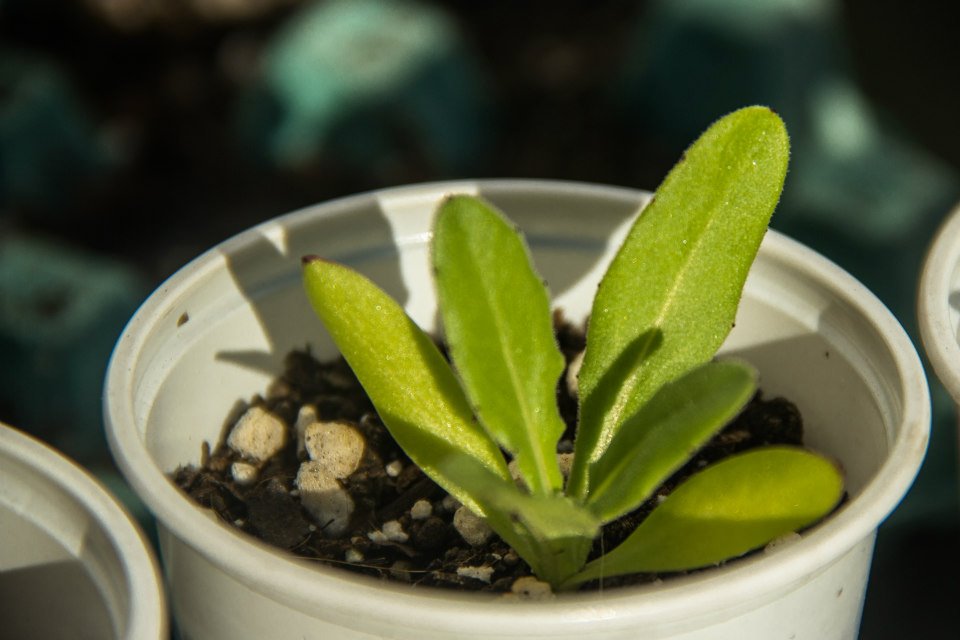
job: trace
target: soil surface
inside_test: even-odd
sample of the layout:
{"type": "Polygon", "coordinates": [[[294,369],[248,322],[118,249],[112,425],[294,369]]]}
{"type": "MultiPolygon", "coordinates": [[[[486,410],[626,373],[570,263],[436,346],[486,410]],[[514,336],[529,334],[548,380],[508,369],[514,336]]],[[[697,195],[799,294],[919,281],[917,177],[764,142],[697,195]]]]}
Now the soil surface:
{"type": "MultiPolygon", "coordinates": [[[[288,353],[285,370],[263,397],[254,397],[245,407],[260,405],[281,418],[292,432],[287,447],[263,465],[255,483],[241,484],[232,479],[231,466],[239,457],[226,444],[226,433],[211,453],[205,453],[201,467],[181,467],[173,473],[175,483],[201,505],[216,512],[220,518],[247,533],[295,555],[375,576],[419,585],[509,593],[516,579],[531,574],[529,567],[495,534],[480,546],[467,543],[452,523],[458,504],[413,464],[391,437],[344,359],[321,363],[306,350],[288,353]],[[340,483],[351,493],[355,507],[348,534],[333,539],[324,534],[322,523],[315,522],[301,506],[295,481],[304,453],[298,454],[293,426],[303,405],[312,405],[321,421],[347,421],[356,427],[367,440],[362,462],[355,472],[340,483]]],[[[638,526],[660,497],[667,495],[681,480],[708,464],[742,451],[769,444],[802,444],[802,418],[794,405],[783,398],[764,399],[759,392],[735,421],[718,433],[703,449],[657,491],[657,495],[633,513],[605,526],[592,554],[614,547],[638,526]]],[[[558,403],[569,428],[560,445],[560,451],[571,451],[577,410],[576,399],[567,390],[562,377],[558,389],[558,403]]],[[[583,330],[557,318],[557,338],[569,363],[584,347],[583,330]]],[[[650,582],[660,577],[651,573],[603,580],[603,587],[650,582]]],[[[599,583],[587,583],[582,589],[597,588],[599,583]]]]}

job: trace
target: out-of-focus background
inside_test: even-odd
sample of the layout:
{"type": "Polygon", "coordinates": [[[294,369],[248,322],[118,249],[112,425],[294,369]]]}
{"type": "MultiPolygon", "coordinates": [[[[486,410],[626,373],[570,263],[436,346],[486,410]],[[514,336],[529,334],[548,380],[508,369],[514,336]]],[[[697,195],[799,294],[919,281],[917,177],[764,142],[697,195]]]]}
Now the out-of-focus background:
{"type": "MultiPolygon", "coordinates": [[[[258,222],[306,205],[376,187],[461,177],[519,177],[581,180],[653,189],[691,140],[718,116],[749,103],[771,104],[785,119],[794,141],[791,169],[774,225],[837,261],[877,292],[920,346],[913,304],[922,256],[938,224],[960,197],[960,12],[950,4],[859,0],[654,0],[622,2],[419,0],[0,0],[0,420],[35,434],[90,468],[117,493],[149,528],[149,517],[115,472],[101,431],[100,390],[110,349],[140,302],[171,273],[205,249],[258,222]]],[[[881,528],[861,633],[864,639],[953,637],[960,625],[960,610],[953,596],[960,571],[956,410],[932,377],[935,412],[932,446],[917,483],[895,515],[881,528]]]]}

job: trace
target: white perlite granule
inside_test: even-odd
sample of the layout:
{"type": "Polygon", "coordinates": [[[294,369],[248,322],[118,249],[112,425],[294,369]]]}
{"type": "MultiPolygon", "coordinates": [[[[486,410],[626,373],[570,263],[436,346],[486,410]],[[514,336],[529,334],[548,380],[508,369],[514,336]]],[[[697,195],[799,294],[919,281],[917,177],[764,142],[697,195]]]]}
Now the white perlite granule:
{"type": "Polygon", "coordinates": [[[227,445],[241,457],[257,462],[264,462],[283,449],[287,441],[287,428],[282,419],[260,406],[253,406],[248,409],[233,427],[227,440],[227,445]]]}
{"type": "Polygon", "coordinates": [[[494,571],[493,567],[487,566],[465,566],[457,568],[457,575],[461,577],[470,578],[486,583],[490,583],[494,571]]]}
{"type": "Polygon", "coordinates": [[[344,479],[354,472],[361,462],[366,444],[363,435],[351,425],[343,422],[313,422],[304,429],[304,446],[309,458],[322,464],[335,478],[344,479]]]}
{"type": "Polygon", "coordinates": [[[532,576],[527,576],[516,579],[511,587],[511,594],[522,600],[528,600],[539,601],[551,599],[555,597],[551,587],[548,583],[540,581],[532,576]]]}
{"type": "Polygon", "coordinates": [[[453,519],[453,525],[465,541],[472,546],[480,546],[486,543],[492,535],[492,530],[485,520],[471,512],[466,506],[461,506],[455,513],[453,519]]]}
{"type": "Polygon", "coordinates": [[[232,477],[237,484],[244,486],[249,486],[255,483],[259,475],[259,470],[257,466],[253,464],[241,461],[236,461],[231,464],[230,472],[232,477]]]}
{"type": "Polygon", "coordinates": [[[315,461],[308,461],[301,464],[296,480],[296,486],[299,491],[301,504],[311,515],[328,537],[337,537],[346,533],[355,506],[351,496],[321,464],[315,461]]]}
{"type": "Polygon", "coordinates": [[[396,520],[392,520],[384,523],[381,530],[388,540],[395,542],[403,543],[409,540],[408,534],[404,531],[400,522],[396,520]]]}
{"type": "Polygon", "coordinates": [[[430,517],[433,513],[433,505],[427,499],[421,499],[414,503],[410,510],[411,518],[415,520],[424,520],[430,517]]]}

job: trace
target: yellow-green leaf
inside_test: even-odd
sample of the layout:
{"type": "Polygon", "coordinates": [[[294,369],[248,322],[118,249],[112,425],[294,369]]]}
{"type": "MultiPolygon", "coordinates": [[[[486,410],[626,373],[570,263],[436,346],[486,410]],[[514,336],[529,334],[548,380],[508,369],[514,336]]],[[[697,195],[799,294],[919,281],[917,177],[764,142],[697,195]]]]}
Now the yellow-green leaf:
{"type": "Polygon", "coordinates": [[[491,205],[474,196],[458,195],[445,199],[438,211],[432,248],[433,261],[443,325],[452,360],[478,418],[493,438],[514,456],[523,479],[533,493],[550,494],[561,490],[562,480],[556,458],[556,445],[565,428],[556,403],[556,386],[565,364],[555,338],[548,294],[541,278],[536,274],[527,249],[518,231],[491,205]]]}
{"type": "Polygon", "coordinates": [[[744,283],[781,192],[789,155],[789,141],[782,120],[765,107],[748,107],[720,119],[693,144],[656,191],[654,198],[638,218],[601,282],[591,312],[585,357],[579,376],[581,411],[576,444],[576,460],[567,491],[583,499],[589,492],[588,467],[602,455],[624,421],[648,401],[660,386],[713,357],[733,324],[744,283]],[[615,369],[627,349],[643,356],[625,371],[615,369]],[[662,342],[653,350],[637,342],[659,336],[662,342]]]}
{"type": "Polygon", "coordinates": [[[732,361],[705,363],[662,387],[641,410],[627,421],[615,437],[606,453],[591,469],[591,491],[586,504],[607,523],[639,507],[675,471],[685,463],[715,434],[738,414],[756,391],[756,372],[748,364],[732,361]]]}
{"type": "Polygon", "coordinates": [[[451,368],[430,338],[407,315],[400,305],[367,278],[346,266],[315,258],[306,258],[303,270],[306,293],[314,309],[367,393],[393,437],[417,465],[452,495],[478,512],[482,513],[473,498],[463,487],[441,472],[441,461],[466,455],[495,475],[509,480],[504,459],[497,445],[476,422],[468,402],[451,368]]]}
{"type": "Polygon", "coordinates": [[[761,547],[778,538],[816,523],[834,509],[843,496],[843,477],[835,462],[801,448],[778,446],[753,450],[727,458],[694,475],[673,491],[625,541],[602,558],[592,561],[573,581],[578,583],[602,577],[642,572],[665,572],[693,569],[713,565],[761,547]]]}

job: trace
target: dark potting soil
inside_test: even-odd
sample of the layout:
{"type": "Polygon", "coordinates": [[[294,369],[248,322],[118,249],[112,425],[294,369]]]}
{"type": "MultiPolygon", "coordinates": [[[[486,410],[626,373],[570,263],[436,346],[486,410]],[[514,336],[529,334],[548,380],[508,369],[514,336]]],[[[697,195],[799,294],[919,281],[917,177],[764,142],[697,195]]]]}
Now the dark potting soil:
{"type": "MultiPolygon", "coordinates": [[[[255,483],[246,486],[233,480],[230,469],[239,456],[226,445],[226,433],[212,453],[206,444],[201,467],[181,467],[173,473],[174,482],[202,506],[213,510],[222,520],[267,543],[312,560],[379,577],[420,585],[482,591],[508,592],[516,579],[531,574],[529,567],[496,534],[479,547],[468,544],[452,524],[456,503],[409,460],[383,425],[366,395],[343,358],[321,363],[306,350],[289,352],[283,374],[274,382],[265,397],[254,397],[247,406],[260,405],[284,420],[291,432],[287,447],[263,466],[255,483]],[[365,436],[366,446],[360,467],[341,484],[350,492],[355,508],[348,533],[335,539],[325,535],[322,527],[300,505],[295,483],[300,463],[293,426],[303,405],[315,406],[318,421],[348,421],[365,436]],[[376,534],[389,522],[397,521],[408,539],[401,542],[376,534]],[[430,515],[411,514],[411,507],[420,500],[430,501],[430,515]]],[[[802,418],[794,405],[783,398],[764,399],[759,392],[739,415],[658,490],[657,495],[634,512],[604,527],[592,554],[614,547],[631,533],[662,496],[666,495],[683,479],[712,462],[749,449],[772,444],[802,445],[802,418]]],[[[584,348],[583,330],[557,317],[557,339],[568,363],[584,348]]],[[[558,387],[558,404],[568,427],[560,448],[571,446],[577,412],[576,399],[567,391],[564,374],[558,387]]],[[[660,577],[652,573],[604,579],[603,588],[652,581],[660,577]]],[[[581,587],[587,589],[602,586],[594,582],[581,587]]]]}

